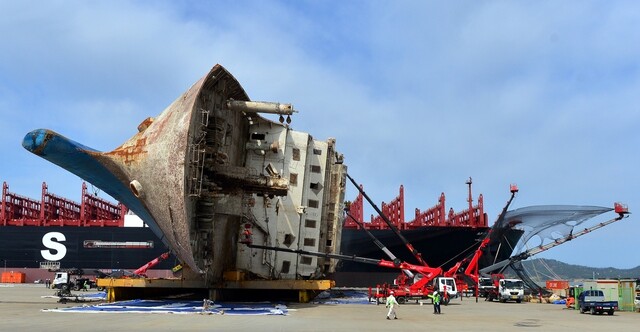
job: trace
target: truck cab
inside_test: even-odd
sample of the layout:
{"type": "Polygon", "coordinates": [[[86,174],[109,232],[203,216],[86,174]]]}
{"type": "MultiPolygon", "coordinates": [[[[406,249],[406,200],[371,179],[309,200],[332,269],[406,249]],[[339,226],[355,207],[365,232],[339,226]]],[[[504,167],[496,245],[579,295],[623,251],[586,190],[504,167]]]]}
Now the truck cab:
{"type": "Polygon", "coordinates": [[[84,288],[85,284],[90,288],[97,288],[95,280],[85,277],[77,270],[73,270],[69,271],[56,271],[50,288],[61,290],[65,292],[68,292],[72,290],[78,291],[84,288]]]}
{"type": "Polygon", "coordinates": [[[498,299],[502,302],[513,300],[518,303],[522,302],[524,295],[524,282],[519,279],[500,279],[498,285],[498,299]]]}
{"type": "Polygon", "coordinates": [[[512,300],[520,304],[524,298],[524,282],[520,279],[512,279],[506,278],[503,274],[497,273],[499,274],[492,274],[490,279],[493,286],[488,286],[488,278],[483,278],[479,279],[480,286],[485,285],[484,290],[488,301],[498,300],[503,303],[512,300]]]}
{"type": "Polygon", "coordinates": [[[55,289],[62,289],[65,287],[69,288],[69,274],[66,272],[56,272],[54,278],[52,282],[52,286],[51,287],[55,289]]]}
{"type": "Polygon", "coordinates": [[[438,277],[433,280],[433,289],[438,291],[442,294],[443,298],[443,303],[446,305],[450,299],[458,297],[458,292],[454,277],[438,277]]]}
{"type": "Polygon", "coordinates": [[[495,288],[491,278],[487,277],[480,277],[478,280],[478,288],[479,296],[482,297],[488,297],[490,292],[495,288]]]}
{"type": "Polygon", "coordinates": [[[613,315],[614,311],[618,309],[618,301],[606,301],[604,293],[602,290],[595,289],[597,290],[590,289],[592,290],[586,290],[580,293],[578,297],[578,302],[580,313],[590,312],[593,315],[598,314],[602,314],[606,311],[609,315],[613,315]]]}

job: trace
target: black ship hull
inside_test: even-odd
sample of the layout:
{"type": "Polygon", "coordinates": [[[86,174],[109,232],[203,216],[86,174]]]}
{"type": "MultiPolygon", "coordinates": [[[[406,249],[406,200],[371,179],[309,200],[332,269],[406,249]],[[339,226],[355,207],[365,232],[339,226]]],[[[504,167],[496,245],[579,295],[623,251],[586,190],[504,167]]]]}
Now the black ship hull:
{"type": "MultiPolygon", "coordinates": [[[[71,268],[110,270],[120,269],[135,270],[168,250],[148,227],[83,227],[1,226],[0,231],[0,263],[0,267],[22,269],[45,268],[49,267],[66,269],[71,268]]],[[[154,269],[171,269],[175,264],[175,259],[172,257],[155,266],[154,269]]]]}
{"type": "MultiPolygon", "coordinates": [[[[418,251],[429,266],[448,269],[464,258],[473,254],[482,240],[489,228],[443,227],[423,227],[413,230],[402,230],[402,234],[414,248],[418,251]]],[[[332,277],[336,282],[336,286],[343,287],[368,287],[384,283],[391,283],[400,271],[371,264],[343,260],[338,263],[336,271],[332,277]]],[[[380,259],[390,259],[383,252],[363,230],[345,228],[342,232],[341,254],[380,259]]],[[[501,236],[490,242],[479,261],[480,268],[510,257],[514,247],[522,235],[521,231],[513,229],[509,229],[501,231],[501,236]]],[[[414,264],[419,263],[398,236],[390,229],[369,231],[401,260],[414,264]]]]}
{"type": "MultiPolygon", "coordinates": [[[[18,269],[79,268],[87,270],[135,270],[168,250],[148,227],[81,227],[1,226],[0,231],[0,262],[5,270],[18,269]]],[[[440,227],[422,227],[418,229],[401,231],[403,235],[423,257],[429,266],[447,269],[463,258],[473,254],[488,228],[440,227]]],[[[330,278],[334,279],[337,287],[367,287],[379,284],[392,282],[400,271],[370,264],[341,260],[336,271],[330,278]]],[[[388,259],[363,230],[343,229],[342,233],[341,254],[380,259],[388,259]]],[[[506,230],[501,235],[499,240],[492,241],[480,261],[480,268],[509,257],[522,233],[516,230],[506,230]]],[[[402,261],[417,264],[417,261],[392,230],[369,230],[379,240],[395,255],[402,261]]],[[[156,265],[154,270],[169,270],[177,264],[176,258],[172,257],[156,265]]]]}

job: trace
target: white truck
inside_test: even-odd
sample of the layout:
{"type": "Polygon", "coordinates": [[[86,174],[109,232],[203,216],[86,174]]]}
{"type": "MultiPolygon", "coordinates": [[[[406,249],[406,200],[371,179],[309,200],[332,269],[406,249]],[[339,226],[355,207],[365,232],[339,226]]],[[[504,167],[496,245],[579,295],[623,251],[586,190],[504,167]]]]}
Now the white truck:
{"type": "Polygon", "coordinates": [[[72,290],[76,291],[84,289],[86,283],[88,289],[97,288],[95,281],[89,278],[83,277],[83,272],[79,270],[73,269],[72,270],[60,271],[56,271],[52,283],[51,288],[60,290],[60,294],[68,294],[72,290]]]}
{"type": "Polygon", "coordinates": [[[500,279],[498,288],[499,298],[500,302],[505,302],[511,300],[513,300],[518,303],[522,302],[524,295],[524,284],[522,280],[518,279],[500,279]]]}
{"type": "Polygon", "coordinates": [[[457,298],[459,295],[455,281],[455,279],[451,277],[439,277],[434,279],[433,284],[433,289],[438,290],[443,298],[443,304],[447,305],[450,299],[457,298]]]}
{"type": "Polygon", "coordinates": [[[478,283],[478,285],[479,297],[489,298],[489,293],[495,288],[491,278],[487,277],[480,277],[478,283]]]}
{"type": "Polygon", "coordinates": [[[522,280],[518,279],[496,278],[496,276],[492,276],[493,281],[494,285],[491,289],[487,290],[487,300],[490,301],[496,299],[503,303],[512,300],[520,304],[524,298],[524,283],[522,280]]]}

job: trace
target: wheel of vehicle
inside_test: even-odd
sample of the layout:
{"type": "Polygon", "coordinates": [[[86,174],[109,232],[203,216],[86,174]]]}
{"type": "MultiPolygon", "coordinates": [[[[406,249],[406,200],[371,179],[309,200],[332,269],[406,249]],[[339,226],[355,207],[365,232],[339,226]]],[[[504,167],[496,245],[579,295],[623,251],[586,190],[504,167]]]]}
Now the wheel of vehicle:
{"type": "Polygon", "coordinates": [[[79,286],[75,285],[74,285],[72,289],[75,291],[78,291],[79,290],[79,286]]]}
{"type": "Polygon", "coordinates": [[[614,310],[609,310],[608,313],[608,315],[613,315],[614,314],[614,310]]]}
{"type": "Polygon", "coordinates": [[[522,300],[521,299],[517,299],[516,302],[517,303],[521,303],[522,300]]]}
{"type": "Polygon", "coordinates": [[[596,311],[594,307],[592,307],[590,311],[591,316],[592,315],[595,315],[596,313],[596,311]]]}
{"type": "Polygon", "coordinates": [[[579,309],[581,314],[584,314],[585,312],[583,308],[581,306],[579,309]]]}
{"type": "Polygon", "coordinates": [[[406,298],[404,297],[398,297],[397,300],[399,304],[405,304],[406,302],[406,298]]]}
{"type": "Polygon", "coordinates": [[[448,298],[444,298],[442,301],[442,303],[446,306],[449,304],[450,300],[450,298],[446,297],[448,298]]]}

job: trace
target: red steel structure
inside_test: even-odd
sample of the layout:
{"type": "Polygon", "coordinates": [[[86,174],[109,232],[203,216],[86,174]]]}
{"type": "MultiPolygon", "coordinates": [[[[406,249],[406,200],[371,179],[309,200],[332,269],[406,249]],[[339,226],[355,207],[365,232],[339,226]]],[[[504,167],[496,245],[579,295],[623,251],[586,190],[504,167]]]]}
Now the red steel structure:
{"type": "MultiPolygon", "coordinates": [[[[415,208],[415,215],[413,220],[406,222],[404,212],[404,188],[401,184],[399,191],[399,195],[389,203],[382,202],[381,210],[394,226],[401,230],[415,229],[426,226],[449,227],[469,227],[473,228],[484,227],[488,227],[487,218],[483,208],[483,196],[479,194],[477,206],[472,204],[471,183],[469,180],[469,208],[457,213],[451,208],[447,213],[445,207],[445,197],[444,193],[441,194],[436,205],[424,211],[415,208]]],[[[363,195],[360,193],[348,208],[350,214],[363,223],[365,228],[372,230],[383,229],[389,229],[388,225],[383,221],[382,217],[371,215],[371,222],[365,222],[363,215],[363,195]]],[[[344,228],[353,229],[358,229],[361,227],[357,223],[349,218],[344,221],[344,228]]]]}
{"type": "Polygon", "coordinates": [[[43,181],[41,201],[10,192],[8,184],[3,182],[2,200],[0,208],[0,226],[65,226],[88,227],[124,227],[124,217],[128,210],[122,203],[114,204],[88,192],[86,183],[82,183],[82,197],[81,204],[48,192],[47,184],[43,181]]]}

